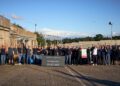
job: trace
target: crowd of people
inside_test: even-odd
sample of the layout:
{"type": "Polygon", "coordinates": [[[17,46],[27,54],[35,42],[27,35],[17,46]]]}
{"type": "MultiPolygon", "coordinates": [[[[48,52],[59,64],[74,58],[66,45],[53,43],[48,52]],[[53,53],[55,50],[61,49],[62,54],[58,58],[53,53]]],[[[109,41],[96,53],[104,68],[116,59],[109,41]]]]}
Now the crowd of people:
{"type": "Polygon", "coordinates": [[[109,65],[120,64],[120,45],[98,45],[96,46],[92,45],[92,47],[90,47],[86,48],[86,52],[86,58],[83,58],[82,55],[82,49],[85,49],[85,48],[79,47],[64,47],[57,46],[44,48],[39,46],[38,47],[36,46],[31,47],[29,46],[25,46],[24,43],[21,47],[21,45],[17,46],[11,46],[7,48],[3,45],[0,48],[0,63],[1,65],[8,64],[13,64],[11,65],[18,64],[41,64],[42,58],[41,54],[51,56],[64,56],[65,58],[65,64],[74,65],[84,64],[101,65],[109,65]]]}
{"type": "Polygon", "coordinates": [[[120,64],[120,45],[92,45],[92,47],[89,47],[85,49],[86,48],[79,47],[65,48],[65,63],[68,64],[73,64],[77,65],[80,64],[85,64],[100,65],[109,65],[120,64]],[[84,53],[82,53],[82,49],[87,50],[84,52],[86,52],[86,57],[84,57],[85,55],[81,55],[84,53]]]}
{"type": "Polygon", "coordinates": [[[2,45],[0,49],[0,63],[1,65],[6,64],[12,64],[10,65],[19,64],[32,64],[39,63],[40,65],[41,61],[41,56],[39,56],[43,53],[43,49],[40,47],[33,46],[33,47],[23,45],[21,46],[22,45],[16,46],[11,46],[7,48],[3,45],[2,45]],[[37,62],[36,59],[38,59],[37,62]],[[38,62],[37,63],[38,60],[40,61],[38,62]]]}

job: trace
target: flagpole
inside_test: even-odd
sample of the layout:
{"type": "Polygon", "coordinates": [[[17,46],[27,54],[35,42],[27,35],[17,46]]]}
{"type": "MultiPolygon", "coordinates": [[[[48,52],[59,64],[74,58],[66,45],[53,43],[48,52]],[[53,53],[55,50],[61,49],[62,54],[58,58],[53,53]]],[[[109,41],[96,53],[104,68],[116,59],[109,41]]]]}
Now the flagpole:
{"type": "Polygon", "coordinates": [[[111,41],[112,39],[112,23],[111,25],[111,41]]]}
{"type": "Polygon", "coordinates": [[[111,41],[112,39],[112,24],[110,20],[109,24],[111,27],[111,41]]]}

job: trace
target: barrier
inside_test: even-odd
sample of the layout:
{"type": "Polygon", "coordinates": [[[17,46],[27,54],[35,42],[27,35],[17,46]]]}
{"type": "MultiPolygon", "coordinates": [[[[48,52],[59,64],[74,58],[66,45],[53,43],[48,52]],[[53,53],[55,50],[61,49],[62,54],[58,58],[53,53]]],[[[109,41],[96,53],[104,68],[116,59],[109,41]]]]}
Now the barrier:
{"type": "Polygon", "coordinates": [[[42,59],[42,66],[57,66],[55,67],[60,66],[64,66],[65,64],[65,57],[63,56],[43,56],[42,59]]]}

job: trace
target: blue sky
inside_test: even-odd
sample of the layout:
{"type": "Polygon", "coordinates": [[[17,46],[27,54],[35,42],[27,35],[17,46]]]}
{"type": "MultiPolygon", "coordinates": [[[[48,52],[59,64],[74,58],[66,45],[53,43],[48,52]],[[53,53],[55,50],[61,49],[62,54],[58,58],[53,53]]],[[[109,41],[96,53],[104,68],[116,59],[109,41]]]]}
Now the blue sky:
{"type": "Polygon", "coordinates": [[[108,24],[108,23],[110,20],[113,24],[113,32],[116,33],[120,33],[120,0],[0,0],[0,14],[5,16],[11,20],[11,22],[19,24],[24,27],[31,31],[35,31],[34,26],[35,22],[37,25],[37,31],[45,31],[49,30],[53,31],[53,33],[52,33],[53,35],[55,30],[56,33],[57,31],[62,32],[68,33],[73,34],[90,35],[99,33],[103,34],[107,36],[110,35],[110,27],[108,24]]]}

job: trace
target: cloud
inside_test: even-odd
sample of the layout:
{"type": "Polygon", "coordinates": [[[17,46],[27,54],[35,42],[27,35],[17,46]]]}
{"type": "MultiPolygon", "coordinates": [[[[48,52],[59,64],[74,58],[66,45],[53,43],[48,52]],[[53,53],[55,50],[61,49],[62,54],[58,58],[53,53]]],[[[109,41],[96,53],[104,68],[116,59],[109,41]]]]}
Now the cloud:
{"type": "Polygon", "coordinates": [[[89,36],[87,33],[75,32],[68,31],[58,30],[47,28],[42,28],[39,32],[45,35],[57,36],[65,38],[66,37],[74,38],[75,37],[84,37],[89,36]]]}
{"type": "Polygon", "coordinates": [[[120,32],[113,32],[113,36],[120,36],[120,32]]]}
{"type": "Polygon", "coordinates": [[[24,19],[20,16],[18,16],[14,14],[13,15],[12,13],[11,18],[18,20],[22,20],[24,19]]]}

